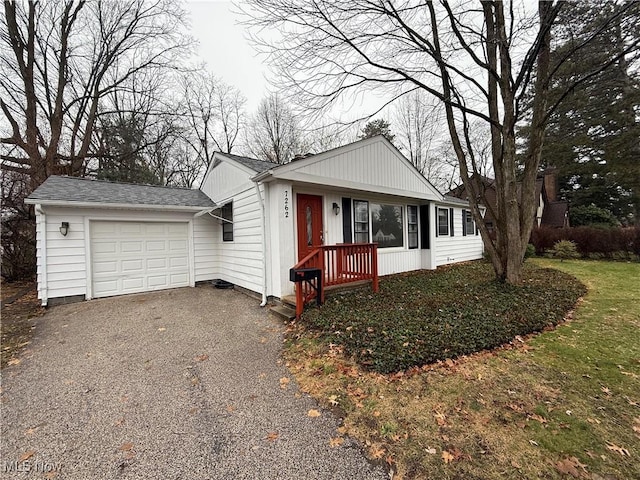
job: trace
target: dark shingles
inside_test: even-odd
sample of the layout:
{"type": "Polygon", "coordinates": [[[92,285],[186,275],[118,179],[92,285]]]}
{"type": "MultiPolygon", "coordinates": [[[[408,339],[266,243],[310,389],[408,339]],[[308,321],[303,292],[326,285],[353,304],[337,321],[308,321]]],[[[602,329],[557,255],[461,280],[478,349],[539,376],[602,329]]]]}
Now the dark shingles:
{"type": "Polygon", "coordinates": [[[541,226],[559,227],[563,227],[567,226],[567,221],[568,203],[565,201],[556,201],[554,202],[548,202],[545,204],[541,222],[541,226]]]}
{"type": "Polygon", "coordinates": [[[61,176],[51,176],[27,198],[33,200],[93,203],[125,204],[166,206],[211,207],[215,206],[214,202],[199,190],[192,189],[130,184],[61,176]]]}
{"type": "Polygon", "coordinates": [[[279,165],[274,163],[270,162],[247,157],[240,156],[226,153],[220,153],[220,154],[237,162],[253,170],[258,173],[277,167],[279,165]]]}

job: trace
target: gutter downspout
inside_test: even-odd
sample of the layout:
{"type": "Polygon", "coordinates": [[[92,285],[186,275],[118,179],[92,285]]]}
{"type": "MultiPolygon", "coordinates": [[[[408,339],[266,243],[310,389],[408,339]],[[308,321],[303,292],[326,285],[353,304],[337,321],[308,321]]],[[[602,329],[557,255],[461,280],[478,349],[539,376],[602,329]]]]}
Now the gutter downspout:
{"type": "Polygon", "coordinates": [[[36,239],[40,234],[40,243],[41,247],[40,258],[41,263],[40,268],[40,276],[38,284],[38,290],[41,295],[41,302],[42,306],[47,306],[48,300],[48,290],[47,267],[46,215],[40,203],[35,205],[36,219],[36,239]]]}
{"type": "Polygon", "coordinates": [[[262,301],[260,305],[262,307],[266,306],[267,302],[267,261],[266,257],[267,253],[266,234],[266,213],[265,209],[264,200],[261,194],[259,187],[259,181],[254,179],[254,185],[259,202],[261,211],[262,243],[262,248],[263,258],[262,256],[263,269],[262,301]]]}

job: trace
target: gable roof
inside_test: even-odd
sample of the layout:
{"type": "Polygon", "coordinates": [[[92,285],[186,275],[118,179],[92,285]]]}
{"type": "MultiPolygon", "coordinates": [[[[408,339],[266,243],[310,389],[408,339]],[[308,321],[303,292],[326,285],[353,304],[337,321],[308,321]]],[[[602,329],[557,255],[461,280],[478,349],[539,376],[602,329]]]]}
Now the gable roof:
{"type": "Polygon", "coordinates": [[[564,227],[568,226],[568,203],[565,201],[553,201],[545,203],[545,204],[541,220],[541,225],[555,227],[564,227]]]}
{"type": "Polygon", "coordinates": [[[154,207],[210,208],[215,207],[215,203],[202,192],[194,189],[132,184],[63,176],[51,176],[25,199],[25,203],[36,204],[65,204],[69,203],[90,204],[136,205],[154,207]]]}
{"type": "Polygon", "coordinates": [[[260,173],[267,170],[274,168],[278,166],[278,164],[249,157],[241,156],[233,154],[218,152],[216,154],[232,159],[257,173],[260,173]]]}
{"type": "Polygon", "coordinates": [[[255,175],[251,180],[260,182],[275,179],[289,180],[326,185],[404,196],[437,200],[442,200],[442,195],[393,144],[381,135],[379,135],[354,142],[319,153],[301,158],[282,165],[272,164],[269,169],[255,175]],[[379,164],[371,163],[379,160],[379,164]]]}

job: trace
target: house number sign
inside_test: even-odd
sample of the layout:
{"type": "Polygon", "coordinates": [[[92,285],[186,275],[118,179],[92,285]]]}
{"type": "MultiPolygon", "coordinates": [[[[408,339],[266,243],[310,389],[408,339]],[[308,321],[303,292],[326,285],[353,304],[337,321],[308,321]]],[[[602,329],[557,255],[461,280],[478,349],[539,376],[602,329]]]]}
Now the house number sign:
{"type": "Polygon", "coordinates": [[[284,190],[284,206],[283,208],[284,218],[289,218],[290,206],[290,199],[288,190],[284,190]]]}

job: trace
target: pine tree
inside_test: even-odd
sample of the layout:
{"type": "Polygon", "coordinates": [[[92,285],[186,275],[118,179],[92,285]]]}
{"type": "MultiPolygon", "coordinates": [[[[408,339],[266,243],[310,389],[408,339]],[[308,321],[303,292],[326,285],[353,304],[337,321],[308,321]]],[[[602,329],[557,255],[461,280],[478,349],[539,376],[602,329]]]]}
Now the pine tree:
{"type": "Polygon", "coordinates": [[[640,193],[640,83],[637,70],[638,48],[629,55],[619,55],[630,42],[637,42],[640,34],[640,3],[628,4],[599,0],[570,2],[561,12],[561,17],[554,32],[557,44],[552,55],[552,62],[557,64],[570,55],[570,59],[562,64],[555,73],[550,90],[550,105],[565,97],[549,119],[542,158],[543,166],[554,166],[558,168],[561,193],[569,200],[572,206],[584,206],[593,204],[610,211],[621,221],[627,223],[638,222],[638,201],[640,193]],[[599,35],[584,48],[574,53],[574,49],[602,29],[604,35],[599,35]],[[612,67],[594,75],[587,75],[598,70],[598,65],[613,61],[612,67]],[[569,88],[579,78],[587,78],[573,88],[569,88]]]}

